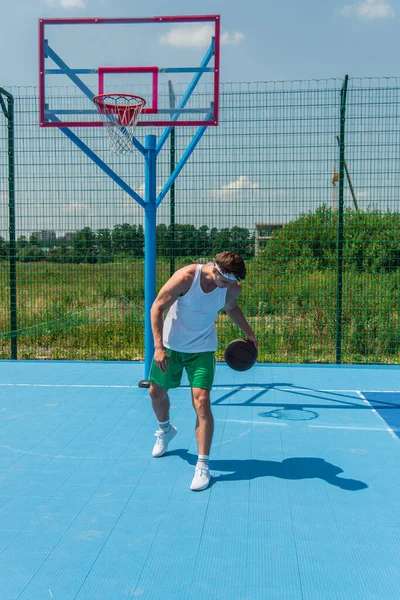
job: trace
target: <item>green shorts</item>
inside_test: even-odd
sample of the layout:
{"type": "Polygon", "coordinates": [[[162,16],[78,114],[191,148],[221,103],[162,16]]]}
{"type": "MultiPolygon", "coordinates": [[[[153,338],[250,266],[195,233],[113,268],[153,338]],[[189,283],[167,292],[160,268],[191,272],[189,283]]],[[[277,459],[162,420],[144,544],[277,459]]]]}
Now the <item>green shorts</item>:
{"type": "Polygon", "coordinates": [[[152,361],[149,379],[149,381],[165,389],[175,388],[180,387],[183,369],[185,369],[188,377],[189,383],[192,388],[201,388],[211,390],[213,382],[215,370],[215,352],[187,353],[174,351],[166,348],[166,352],[171,357],[165,373],[152,361]]]}

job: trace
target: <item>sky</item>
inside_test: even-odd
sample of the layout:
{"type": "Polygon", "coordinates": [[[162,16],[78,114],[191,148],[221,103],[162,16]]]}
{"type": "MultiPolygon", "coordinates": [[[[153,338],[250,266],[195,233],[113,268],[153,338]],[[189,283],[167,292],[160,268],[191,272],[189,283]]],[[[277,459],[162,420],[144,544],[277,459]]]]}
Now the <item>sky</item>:
{"type": "MultiPolygon", "coordinates": [[[[221,76],[222,81],[258,81],[342,77],[347,73],[351,76],[397,76],[399,72],[398,50],[399,40],[400,0],[279,0],[204,0],[200,3],[192,0],[148,0],[139,4],[133,0],[17,0],[13,2],[1,0],[0,41],[0,86],[37,85],[37,22],[39,18],[115,17],[203,14],[221,14],[223,42],[221,76]]],[[[162,41],[152,39],[161,60],[172,47],[186,54],[201,38],[201,31],[198,36],[190,35],[174,39],[173,34],[162,41]]],[[[83,62],[93,43],[90,38],[80,40],[78,50],[83,62]]],[[[110,48],[118,46],[118,35],[116,31],[108,40],[110,48]]]]}

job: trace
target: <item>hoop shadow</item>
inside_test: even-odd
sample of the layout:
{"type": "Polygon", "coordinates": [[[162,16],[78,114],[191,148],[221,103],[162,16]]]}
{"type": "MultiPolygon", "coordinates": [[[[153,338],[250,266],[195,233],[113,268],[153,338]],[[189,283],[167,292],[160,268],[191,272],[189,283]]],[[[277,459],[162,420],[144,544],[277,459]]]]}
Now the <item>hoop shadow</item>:
{"type": "Polygon", "coordinates": [[[315,411],[305,410],[300,406],[295,409],[289,408],[285,405],[283,408],[277,409],[276,408],[270,411],[258,413],[258,416],[266,418],[273,418],[278,420],[299,421],[312,420],[318,418],[319,414],[315,411]]]}
{"type": "MultiPolygon", "coordinates": [[[[212,484],[223,482],[243,480],[251,480],[263,477],[274,477],[287,480],[320,479],[331,485],[338,487],[346,491],[359,491],[369,487],[365,482],[354,479],[338,477],[339,474],[345,472],[341,468],[328,462],[321,458],[309,457],[286,458],[282,462],[274,461],[265,461],[254,459],[218,459],[210,461],[210,470],[224,471],[228,473],[213,477],[212,484]]],[[[178,449],[167,453],[168,456],[178,456],[193,466],[197,463],[197,456],[183,449],[178,449]]]]}
{"type": "MultiPolygon", "coordinates": [[[[232,389],[221,397],[215,400],[211,403],[214,407],[220,405],[227,406],[255,406],[276,408],[277,404],[288,410],[299,410],[307,408],[314,409],[318,408],[370,410],[370,407],[356,402],[354,396],[342,393],[332,391],[326,392],[331,396],[328,400],[338,405],[327,406],[326,404],[313,403],[313,399],[321,400],[321,396],[318,394],[319,390],[299,386],[295,386],[291,383],[275,382],[277,383],[261,384],[252,382],[238,385],[232,385],[232,389]],[[285,392],[308,398],[312,401],[299,404],[296,403],[292,404],[288,403],[282,404],[275,401],[270,403],[266,402],[255,402],[274,389],[278,390],[283,387],[285,392]],[[225,401],[232,398],[239,393],[253,388],[257,388],[256,393],[246,400],[242,402],[229,403],[225,401]]],[[[226,385],[217,385],[213,385],[213,389],[223,388],[226,389],[226,385]]]]}

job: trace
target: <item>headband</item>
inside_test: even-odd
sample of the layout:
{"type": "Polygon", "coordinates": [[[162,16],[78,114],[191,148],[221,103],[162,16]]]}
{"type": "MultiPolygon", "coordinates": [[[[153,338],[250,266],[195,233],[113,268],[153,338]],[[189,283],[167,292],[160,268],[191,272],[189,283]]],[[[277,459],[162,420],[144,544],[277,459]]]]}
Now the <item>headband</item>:
{"type": "Polygon", "coordinates": [[[237,281],[237,279],[235,275],[226,273],[223,271],[222,270],[216,262],[214,262],[214,264],[219,273],[224,277],[232,281],[237,281]]]}

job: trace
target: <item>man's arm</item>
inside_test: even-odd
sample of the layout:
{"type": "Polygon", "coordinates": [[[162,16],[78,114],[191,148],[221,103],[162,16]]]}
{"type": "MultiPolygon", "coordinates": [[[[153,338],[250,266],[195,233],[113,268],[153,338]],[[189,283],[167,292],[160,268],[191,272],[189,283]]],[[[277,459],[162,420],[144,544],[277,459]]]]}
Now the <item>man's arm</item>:
{"type": "Polygon", "coordinates": [[[193,275],[190,268],[186,267],[177,271],[166,283],[159,292],[156,299],[153,304],[151,310],[151,322],[155,349],[154,360],[158,367],[164,372],[166,371],[166,366],[169,360],[169,358],[163,346],[163,334],[164,312],[168,310],[178,298],[186,293],[190,288],[193,279],[193,275]]]}
{"type": "Polygon", "coordinates": [[[237,285],[227,292],[225,305],[224,309],[232,321],[243,331],[246,336],[246,339],[250,341],[258,348],[258,344],[253,331],[251,327],[247,321],[242,311],[236,302],[237,297],[241,294],[241,289],[239,285],[237,285]]]}

